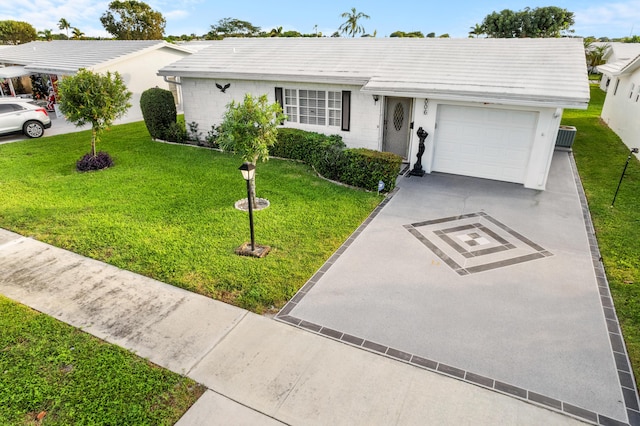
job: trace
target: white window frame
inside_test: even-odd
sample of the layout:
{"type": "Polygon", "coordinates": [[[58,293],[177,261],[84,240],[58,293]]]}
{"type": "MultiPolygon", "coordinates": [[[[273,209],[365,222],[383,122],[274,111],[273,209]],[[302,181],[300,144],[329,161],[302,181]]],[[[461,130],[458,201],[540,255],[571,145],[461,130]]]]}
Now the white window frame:
{"type": "Polygon", "coordinates": [[[336,127],[340,128],[342,124],[342,91],[319,89],[302,89],[284,88],[284,112],[288,116],[287,121],[306,125],[328,127],[336,127]]]}

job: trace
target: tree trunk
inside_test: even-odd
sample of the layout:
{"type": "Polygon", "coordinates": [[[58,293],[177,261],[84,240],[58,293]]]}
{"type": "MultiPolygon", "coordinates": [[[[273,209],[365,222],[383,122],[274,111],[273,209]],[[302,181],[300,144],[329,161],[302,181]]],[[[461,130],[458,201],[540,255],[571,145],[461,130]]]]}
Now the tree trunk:
{"type": "Polygon", "coordinates": [[[96,132],[95,128],[92,128],[92,142],[91,140],[92,146],[92,156],[95,157],[96,157],[96,132]]]}

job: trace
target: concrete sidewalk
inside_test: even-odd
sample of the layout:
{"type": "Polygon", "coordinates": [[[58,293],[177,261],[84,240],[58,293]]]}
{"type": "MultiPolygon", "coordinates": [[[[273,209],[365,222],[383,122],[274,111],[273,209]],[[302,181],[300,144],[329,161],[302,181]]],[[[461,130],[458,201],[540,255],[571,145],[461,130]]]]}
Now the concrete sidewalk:
{"type": "Polygon", "coordinates": [[[171,286],[4,230],[0,230],[0,293],[112,343],[118,344],[159,365],[188,376],[205,385],[209,389],[178,423],[182,426],[190,425],[361,424],[376,424],[571,425],[582,423],[569,416],[493,391],[341,343],[171,286]]]}

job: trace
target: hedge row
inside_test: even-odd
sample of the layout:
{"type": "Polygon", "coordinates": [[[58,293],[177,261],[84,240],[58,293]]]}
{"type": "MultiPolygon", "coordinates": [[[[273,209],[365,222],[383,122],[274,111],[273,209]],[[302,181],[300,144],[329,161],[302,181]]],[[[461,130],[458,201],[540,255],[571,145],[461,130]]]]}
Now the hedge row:
{"type": "Polygon", "coordinates": [[[346,146],[339,135],[328,135],[289,128],[279,128],[277,142],[269,150],[270,156],[292,159],[302,161],[313,166],[319,174],[329,179],[370,190],[377,190],[379,181],[384,181],[386,191],[393,190],[402,160],[400,156],[390,153],[361,148],[353,149],[346,149],[346,146]]]}

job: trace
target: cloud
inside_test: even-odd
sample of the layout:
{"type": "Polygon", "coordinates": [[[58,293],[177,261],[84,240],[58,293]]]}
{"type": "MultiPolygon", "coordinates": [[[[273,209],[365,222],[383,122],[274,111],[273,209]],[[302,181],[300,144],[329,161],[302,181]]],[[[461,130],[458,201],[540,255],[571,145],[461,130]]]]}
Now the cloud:
{"type": "Polygon", "coordinates": [[[581,35],[592,35],[616,37],[629,35],[630,31],[635,28],[636,34],[640,29],[640,0],[629,0],[629,1],[606,3],[581,10],[575,11],[575,31],[581,35]],[[615,31],[615,34],[610,32],[615,31]]]}
{"type": "Polygon", "coordinates": [[[0,14],[0,21],[9,19],[28,22],[38,30],[52,29],[54,33],[64,32],[58,29],[58,21],[63,18],[70,22],[72,27],[77,27],[88,36],[105,36],[106,34],[100,23],[99,18],[108,8],[109,1],[79,0],[14,0],[9,8],[4,8],[0,14]]]}
{"type": "Polygon", "coordinates": [[[170,11],[162,13],[164,18],[167,20],[172,19],[179,20],[187,18],[190,15],[188,11],[184,10],[172,10],[174,11],[170,11]]]}

